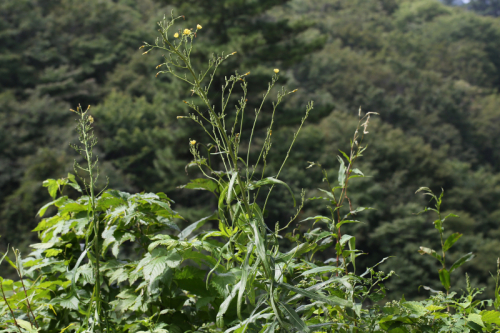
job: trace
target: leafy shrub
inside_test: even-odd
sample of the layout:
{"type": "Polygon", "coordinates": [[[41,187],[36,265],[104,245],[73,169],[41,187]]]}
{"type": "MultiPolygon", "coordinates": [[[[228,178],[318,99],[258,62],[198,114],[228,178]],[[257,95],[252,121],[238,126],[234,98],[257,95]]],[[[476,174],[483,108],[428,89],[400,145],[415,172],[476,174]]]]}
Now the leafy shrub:
{"type": "MultiPolygon", "coordinates": [[[[443,242],[443,222],[440,211],[443,194],[438,198],[427,188],[421,188],[435,200],[438,218],[434,224],[441,237],[442,254],[422,246],[421,253],[430,254],[443,265],[439,273],[445,292],[428,289],[433,296],[422,302],[400,300],[378,305],[385,295],[384,281],[396,273],[383,273],[374,266],[357,276],[355,259],[363,253],[356,246],[356,238],[343,232],[351,223],[361,223],[357,218],[369,207],[354,207],[349,196],[349,184],[365,174],[354,166],[366,149],[363,143],[372,113],[363,114],[359,109],[359,123],[350,144],[351,151],[337,156],[341,166],[334,182],[323,169],[324,180],[328,187],[323,196],[307,199],[325,201],[331,214],[307,218],[296,225],[296,219],[305,202],[304,192],[300,197],[297,212],[283,229],[277,222],[273,230],[265,220],[268,199],[276,185],[287,188],[293,203],[297,207],[295,195],[280,177],[288,158],[288,154],[276,175],[266,174],[267,158],[271,151],[274,116],[278,106],[286,96],[294,92],[282,88],[273,102],[265,138],[256,138],[255,127],[264,113],[264,101],[270,96],[279,77],[279,70],[275,69],[267,90],[250,126],[246,126],[247,73],[230,75],[223,84],[221,110],[215,110],[207,95],[213,73],[232,54],[212,57],[207,68],[200,72],[191,67],[190,56],[194,40],[202,26],[173,33],[168,30],[175,20],[159,22],[161,36],[152,44],[145,43],[146,54],[156,49],[166,52],[158,74],[168,74],[188,85],[195,97],[185,103],[194,111],[189,116],[178,116],[195,122],[210,141],[207,145],[192,139],[188,144],[194,160],[187,167],[196,167],[205,177],[192,180],[183,188],[208,191],[217,198],[217,209],[213,214],[193,223],[181,230],[176,222],[183,219],[172,207],[174,202],[163,193],[127,193],[109,189],[96,190],[99,173],[97,157],[92,153],[97,141],[92,130],[94,119],[88,109],[77,108],[80,144],[73,147],[84,157],[85,165],[75,164],[75,173],[59,180],[51,179],[44,182],[53,201],[42,207],[38,213],[43,218],[51,205],[58,210],[53,216],[45,217],[36,227],[41,243],[31,245],[35,250],[23,259],[18,251],[14,249],[14,262],[6,254],[2,257],[19,273],[19,281],[0,278],[3,306],[0,313],[3,332],[262,332],[448,332],[497,331],[500,324],[499,267],[496,274],[495,300],[481,301],[474,299],[481,291],[469,286],[462,296],[450,291],[450,272],[472,258],[472,254],[465,255],[448,269],[445,260],[445,252],[461,237],[454,233],[443,242]],[[315,254],[332,247],[335,255],[325,261],[314,259],[315,254]],[[238,83],[243,95],[235,101],[231,96],[238,83]],[[229,112],[228,104],[236,102],[235,112],[229,112]]],[[[290,151],[314,104],[310,102],[289,146],[290,151]]]]}

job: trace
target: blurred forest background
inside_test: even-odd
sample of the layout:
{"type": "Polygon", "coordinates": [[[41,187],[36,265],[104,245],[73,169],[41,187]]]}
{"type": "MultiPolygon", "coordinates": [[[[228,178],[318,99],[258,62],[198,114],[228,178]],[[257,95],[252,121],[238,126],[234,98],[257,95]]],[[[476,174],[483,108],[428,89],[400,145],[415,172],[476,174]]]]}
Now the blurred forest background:
{"type": "MultiPolygon", "coordinates": [[[[129,191],[164,191],[177,202],[175,207],[190,223],[211,213],[207,194],[176,188],[198,175],[185,167],[190,161],[188,139],[204,140],[195,125],[175,118],[188,112],[182,100],[191,97],[188,89],[164,76],[155,77],[155,66],[161,63],[161,54],[142,55],[139,45],[156,37],[156,21],[172,11],[187,18],[177,28],[204,26],[196,40],[194,59],[199,67],[205,64],[211,52],[239,52],[220,69],[211,93],[217,101],[224,74],[249,71],[250,111],[257,105],[274,68],[281,69],[279,85],[300,89],[281,107],[273,137],[284,144],[274,144],[269,176],[278,169],[309,99],[316,104],[289,160],[288,168],[282,175],[298,195],[303,187],[308,198],[317,195],[323,186],[320,168],[306,169],[309,160],[320,163],[334,179],[338,169],[338,149],[347,150],[357,122],[358,107],[381,114],[370,123],[367,152],[358,166],[369,177],[353,183],[353,204],[377,208],[359,218],[367,223],[345,227],[345,232],[357,234],[358,247],[368,254],[360,258],[364,265],[374,264],[387,256],[396,256],[380,266],[384,271],[395,270],[399,276],[390,280],[388,293],[411,298],[427,296],[417,288],[422,284],[440,289],[433,258],[417,254],[419,246],[439,247],[431,215],[414,215],[427,204],[423,196],[413,194],[421,185],[445,191],[444,209],[461,216],[448,221],[447,232],[464,232],[463,240],[452,249],[451,258],[471,251],[479,255],[454,276],[460,289],[465,286],[464,272],[468,272],[474,285],[487,287],[487,295],[494,290],[489,272],[495,270],[500,251],[500,23],[500,0],[476,0],[464,5],[461,1],[413,0],[210,0],[199,1],[135,0],[1,0],[0,13],[0,245],[3,250],[9,244],[28,251],[28,244],[35,241],[36,210],[51,200],[41,181],[50,178],[62,178],[72,171],[76,154],[67,143],[76,141],[74,115],[67,109],[92,104],[101,165],[102,185],[108,176],[111,188],[129,191]]],[[[289,196],[276,190],[266,218],[270,226],[286,223],[294,212],[289,196]]],[[[327,211],[320,201],[309,201],[298,220],[327,211]]]]}

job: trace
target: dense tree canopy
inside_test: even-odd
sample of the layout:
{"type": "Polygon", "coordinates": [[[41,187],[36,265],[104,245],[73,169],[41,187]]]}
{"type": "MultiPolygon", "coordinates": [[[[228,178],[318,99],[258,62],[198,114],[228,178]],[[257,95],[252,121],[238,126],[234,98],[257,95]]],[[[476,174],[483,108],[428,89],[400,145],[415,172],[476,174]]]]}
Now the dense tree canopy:
{"type": "MultiPolygon", "coordinates": [[[[408,296],[418,296],[417,286],[436,279],[428,273],[435,263],[417,253],[419,245],[433,245],[429,216],[414,216],[426,202],[414,193],[421,185],[445,191],[445,209],[461,216],[450,221],[450,231],[464,232],[464,240],[455,253],[477,252],[481,258],[462,267],[481,285],[486,285],[500,253],[500,206],[500,142],[496,135],[500,129],[500,21],[457,7],[449,7],[436,0],[335,0],[185,1],[180,5],[166,0],[126,1],[61,1],[4,0],[0,6],[0,244],[26,245],[36,222],[36,210],[50,199],[40,184],[45,178],[59,178],[72,169],[74,154],[66,143],[73,140],[71,106],[91,104],[96,122],[101,173],[109,178],[112,189],[167,192],[176,202],[176,209],[189,219],[201,218],[211,212],[191,209],[211,198],[176,189],[194,176],[194,171],[185,168],[191,159],[188,149],[188,139],[205,140],[198,130],[176,118],[189,112],[182,100],[191,97],[187,88],[160,75],[155,78],[160,55],[143,55],[137,49],[143,41],[152,41],[156,21],[172,10],[185,16],[185,26],[203,25],[196,49],[208,51],[192,55],[197,67],[207,63],[206,53],[238,52],[220,71],[209,94],[217,104],[225,74],[248,72],[250,110],[257,106],[273,68],[281,69],[280,84],[299,89],[278,111],[274,136],[282,138],[283,145],[273,147],[269,172],[277,171],[307,100],[315,100],[315,107],[290,159],[291,168],[283,176],[298,194],[305,187],[308,197],[316,196],[317,188],[325,188],[319,168],[306,169],[308,160],[318,162],[334,176],[338,169],[338,149],[346,150],[355,127],[358,109],[381,113],[372,123],[366,139],[369,146],[358,167],[371,177],[355,183],[352,198],[361,205],[377,208],[364,216],[366,223],[352,228],[357,234],[359,247],[369,254],[361,258],[365,264],[374,263],[387,256],[396,255],[381,268],[396,270],[399,276],[392,279],[393,289],[408,296]]],[[[279,188],[267,212],[268,225],[286,222],[293,213],[286,210],[279,188]]],[[[494,16],[494,1],[472,1],[473,10],[494,16]]],[[[304,219],[325,209],[318,201],[309,201],[301,215],[304,219]]],[[[257,127],[260,136],[266,129],[257,127]]]]}

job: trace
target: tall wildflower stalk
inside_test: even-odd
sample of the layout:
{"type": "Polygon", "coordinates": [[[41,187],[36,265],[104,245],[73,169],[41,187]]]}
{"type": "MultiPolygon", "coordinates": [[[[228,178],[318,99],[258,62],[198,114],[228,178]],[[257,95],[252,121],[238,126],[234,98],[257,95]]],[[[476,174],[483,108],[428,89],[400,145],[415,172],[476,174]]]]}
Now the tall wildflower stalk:
{"type": "MultiPolygon", "coordinates": [[[[83,158],[85,162],[84,167],[75,161],[74,168],[77,175],[82,171],[88,175],[79,177],[84,184],[84,189],[88,195],[87,212],[87,217],[89,221],[89,226],[86,233],[85,242],[85,246],[89,260],[93,265],[95,282],[92,297],[87,314],[87,319],[92,328],[96,325],[100,327],[103,316],[107,323],[107,318],[106,313],[102,311],[101,283],[100,268],[100,260],[101,246],[100,239],[99,218],[97,214],[96,203],[99,194],[96,194],[96,183],[99,177],[98,158],[94,153],[93,149],[97,143],[97,139],[94,134],[93,129],[94,118],[89,114],[90,106],[84,111],[81,106],[78,106],[76,111],[72,109],[70,110],[79,115],[78,123],[76,128],[79,134],[80,145],[71,145],[83,158]]],[[[110,331],[107,328],[106,332],[110,331]]]]}
{"type": "MultiPolygon", "coordinates": [[[[285,185],[291,191],[287,184],[278,179],[299,132],[313,107],[312,102],[307,105],[305,114],[297,131],[294,135],[287,156],[275,177],[266,177],[267,158],[272,144],[272,136],[275,114],[284,97],[296,91],[279,90],[276,99],[272,104],[271,120],[267,128],[265,137],[256,161],[250,161],[257,120],[266,107],[266,100],[279,78],[279,69],[275,69],[259,108],[254,111],[254,121],[249,136],[246,154],[240,154],[240,144],[243,135],[243,121],[247,103],[247,84],[244,78],[251,73],[240,74],[236,73],[226,78],[222,88],[220,110],[216,110],[208,95],[216,71],[223,61],[236,54],[213,56],[206,69],[200,71],[194,68],[190,59],[194,39],[203,27],[197,24],[196,29],[183,29],[173,33],[168,32],[177,18],[172,17],[170,21],[164,20],[159,23],[161,35],[153,45],[146,43],[140,48],[146,48],[145,55],[155,48],[164,52],[164,62],[156,67],[162,69],[156,75],[168,74],[190,85],[191,93],[201,99],[202,107],[192,101],[184,101],[194,112],[187,116],[181,116],[177,118],[187,118],[198,124],[210,138],[217,149],[223,169],[222,173],[212,169],[206,158],[202,157],[198,149],[199,145],[195,140],[190,140],[190,150],[194,157],[194,161],[206,177],[216,183],[220,189],[219,198],[219,217],[229,229],[236,230],[222,250],[232,254],[235,241],[244,231],[248,238],[248,247],[247,258],[240,266],[244,272],[252,271],[254,275],[260,265],[265,276],[267,293],[265,301],[270,305],[276,317],[276,322],[283,328],[288,326],[284,321],[283,306],[276,293],[275,262],[273,255],[277,251],[275,247],[278,227],[275,232],[268,233],[269,229],[264,221],[263,214],[268,199],[275,185],[285,185]],[[233,90],[239,82],[242,94],[235,107],[235,113],[230,113],[228,106],[233,90]],[[266,185],[270,186],[263,208],[258,207],[257,200],[261,187],[266,185]],[[249,258],[254,252],[258,255],[253,267],[249,269],[249,258]]],[[[256,277],[244,276],[233,292],[238,295],[238,315],[241,319],[241,308],[242,296],[248,282],[256,277]]],[[[224,302],[217,316],[218,325],[223,326],[223,316],[232,298],[224,302]]],[[[222,251],[218,261],[222,260],[222,251]]]]}

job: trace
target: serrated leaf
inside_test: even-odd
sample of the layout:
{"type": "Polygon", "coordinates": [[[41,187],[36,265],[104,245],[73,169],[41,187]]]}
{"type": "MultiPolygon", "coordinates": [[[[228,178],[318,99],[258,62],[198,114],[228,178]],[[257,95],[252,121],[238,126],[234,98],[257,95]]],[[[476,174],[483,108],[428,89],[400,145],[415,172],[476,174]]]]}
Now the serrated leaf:
{"type": "Polygon", "coordinates": [[[79,301],[76,296],[72,295],[68,296],[70,297],[64,298],[54,299],[54,304],[60,305],[61,306],[66,309],[77,310],[78,310],[78,307],[79,301]]]}
{"type": "Polygon", "coordinates": [[[410,301],[408,302],[402,303],[402,306],[410,310],[410,312],[418,317],[424,316],[427,312],[428,310],[419,302],[410,301]]]}
{"type": "Polygon", "coordinates": [[[467,320],[471,322],[473,322],[478,325],[482,327],[483,328],[485,328],[484,324],[482,320],[482,316],[480,314],[474,313],[472,313],[468,316],[467,320]]]}
{"type": "Polygon", "coordinates": [[[483,311],[479,314],[481,314],[481,318],[484,323],[491,324],[495,324],[498,326],[500,326],[500,312],[498,311],[483,311]]]}
{"type": "Polygon", "coordinates": [[[80,186],[76,180],[76,178],[74,174],[68,173],[68,177],[67,177],[70,182],[67,184],[69,185],[79,192],[82,193],[81,187],[80,186]]]}
{"type": "Polygon", "coordinates": [[[57,195],[57,191],[59,187],[57,180],[53,179],[48,179],[44,181],[43,182],[43,187],[47,187],[48,189],[49,194],[55,201],[55,199],[57,195]]]}
{"type": "Polygon", "coordinates": [[[63,196],[53,201],[48,203],[41,207],[39,211],[37,213],[38,216],[43,217],[45,213],[50,206],[54,205],[58,207],[68,199],[67,196],[63,196]]]}

